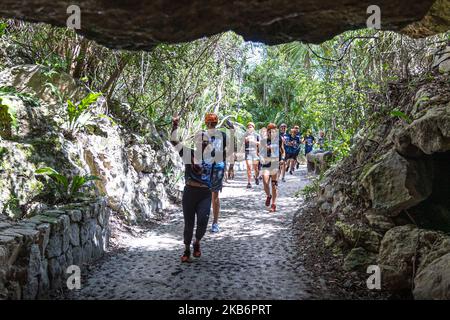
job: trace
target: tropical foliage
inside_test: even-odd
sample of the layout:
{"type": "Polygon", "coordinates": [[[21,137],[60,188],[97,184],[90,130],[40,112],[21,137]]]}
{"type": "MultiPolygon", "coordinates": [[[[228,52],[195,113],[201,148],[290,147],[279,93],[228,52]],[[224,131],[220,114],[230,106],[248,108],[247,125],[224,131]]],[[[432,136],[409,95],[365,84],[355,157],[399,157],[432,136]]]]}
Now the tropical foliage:
{"type": "MultiPolygon", "coordinates": [[[[364,124],[375,117],[392,115],[385,97],[391,81],[407,80],[418,74],[427,75],[430,69],[432,53],[449,42],[449,33],[416,41],[395,33],[370,30],[362,30],[346,32],[320,45],[309,45],[296,42],[272,47],[246,42],[239,36],[231,32],[176,45],[161,44],[149,52],[114,51],[98,45],[70,30],[12,20],[0,21],[0,39],[5,49],[0,49],[0,67],[11,65],[18,62],[38,64],[47,69],[49,74],[64,72],[71,75],[92,92],[102,92],[106,99],[107,116],[119,118],[127,129],[145,133],[148,128],[142,123],[153,123],[160,134],[167,134],[170,128],[170,120],[173,115],[181,116],[182,135],[186,138],[202,127],[204,113],[214,111],[220,116],[241,124],[253,120],[259,128],[270,122],[286,123],[290,126],[298,124],[303,132],[309,130],[316,135],[320,129],[325,131],[328,147],[335,150],[339,159],[347,154],[351,144],[351,138],[364,124]]],[[[73,127],[85,107],[68,101],[67,107],[73,115],[68,121],[73,127]]]]}

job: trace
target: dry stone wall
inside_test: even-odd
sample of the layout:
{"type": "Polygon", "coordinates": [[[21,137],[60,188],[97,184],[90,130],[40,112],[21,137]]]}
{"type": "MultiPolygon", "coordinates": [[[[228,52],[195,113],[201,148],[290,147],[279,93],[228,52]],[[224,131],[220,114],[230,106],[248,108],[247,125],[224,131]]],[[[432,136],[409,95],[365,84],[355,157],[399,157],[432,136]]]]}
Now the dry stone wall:
{"type": "Polygon", "coordinates": [[[109,232],[108,223],[111,210],[106,205],[106,200],[102,198],[92,202],[86,202],[73,204],[43,212],[28,219],[17,222],[13,222],[4,216],[0,216],[0,299],[45,299],[66,286],[67,277],[72,275],[66,272],[68,267],[72,265],[79,266],[80,270],[102,257],[107,248],[109,240],[109,232]]]}

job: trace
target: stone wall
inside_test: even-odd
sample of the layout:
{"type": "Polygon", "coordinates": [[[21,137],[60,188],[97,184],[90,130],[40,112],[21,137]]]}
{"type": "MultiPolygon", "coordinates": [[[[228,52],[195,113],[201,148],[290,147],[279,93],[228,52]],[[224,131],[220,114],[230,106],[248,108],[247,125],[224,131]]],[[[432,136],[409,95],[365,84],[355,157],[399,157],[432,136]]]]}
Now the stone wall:
{"type": "Polygon", "coordinates": [[[4,217],[0,216],[0,299],[44,299],[66,286],[66,279],[71,274],[66,274],[67,266],[78,265],[82,270],[89,264],[102,257],[106,250],[109,240],[109,230],[108,225],[110,210],[106,205],[106,200],[102,198],[92,203],[88,202],[73,204],[51,210],[44,211],[40,214],[19,222],[13,222],[4,217]]]}

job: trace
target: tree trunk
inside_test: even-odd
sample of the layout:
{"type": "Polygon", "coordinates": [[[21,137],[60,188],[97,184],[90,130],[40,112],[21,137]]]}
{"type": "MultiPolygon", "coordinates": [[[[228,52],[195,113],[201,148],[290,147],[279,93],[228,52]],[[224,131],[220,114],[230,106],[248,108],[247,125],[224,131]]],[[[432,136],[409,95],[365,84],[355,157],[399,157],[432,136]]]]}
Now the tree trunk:
{"type": "Polygon", "coordinates": [[[77,45],[76,51],[73,57],[72,66],[72,70],[73,70],[72,74],[73,78],[78,79],[80,79],[82,75],[85,64],[85,60],[89,42],[84,36],[79,45],[78,47],[77,45]]]}
{"type": "Polygon", "coordinates": [[[114,85],[122,73],[126,66],[129,60],[127,56],[122,56],[122,57],[116,68],[110,76],[108,80],[106,82],[101,91],[104,93],[108,92],[108,97],[112,97],[112,92],[114,89],[114,85]]]}

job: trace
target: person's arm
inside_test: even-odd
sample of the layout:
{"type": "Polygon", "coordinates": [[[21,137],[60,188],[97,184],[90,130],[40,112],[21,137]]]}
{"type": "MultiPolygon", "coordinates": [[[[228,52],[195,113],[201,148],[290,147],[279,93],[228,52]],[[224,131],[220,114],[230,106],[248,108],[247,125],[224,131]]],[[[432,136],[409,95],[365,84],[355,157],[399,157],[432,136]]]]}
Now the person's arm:
{"type": "Polygon", "coordinates": [[[283,141],[281,139],[280,150],[282,158],[285,158],[286,157],[285,148],[283,141]]]}
{"type": "Polygon", "coordinates": [[[172,120],[172,126],[171,133],[170,142],[175,148],[181,157],[183,157],[183,151],[184,147],[182,143],[180,141],[178,137],[179,117],[173,117],[172,120]]]}
{"type": "Polygon", "coordinates": [[[171,137],[170,141],[173,146],[177,146],[180,142],[178,138],[177,129],[178,131],[179,121],[179,117],[174,117],[173,116],[172,121],[171,137]]]}

